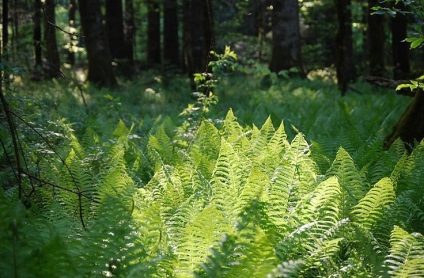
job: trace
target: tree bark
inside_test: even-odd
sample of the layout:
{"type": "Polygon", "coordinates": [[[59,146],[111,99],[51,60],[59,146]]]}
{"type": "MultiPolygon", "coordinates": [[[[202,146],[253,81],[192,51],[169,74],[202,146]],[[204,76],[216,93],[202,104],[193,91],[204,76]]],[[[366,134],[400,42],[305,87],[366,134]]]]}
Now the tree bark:
{"type": "Polygon", "coordinates": [[[273,4],[272,23],[272,54],[269,66],[270,70],[274,72],[278,72],[282,70],[287,70],[291,68],[297,68],[300,72],[302,71],[301,58],[300,28],[299,23],[299,6],[297,0],[275,0],[273,4]]]}
{"type": "MultiPolygon", "coordinates": [[[[76,17],[77,5],[76,0],[71,0],[69,1],[68,10],[68,24],[70,31],[71,34],[75,34],[75,23],[76,17]]],[[[67,61],[70,65],[74,65],[75,63],[75,48],[77,44],[76,40],[76,36],[73,35],[69,35],[68,49],[67,52],[67,61]]]]}
{"type": "Polygon", "coordinates": [[[44,5],[44,13],[45,17],[44,24],[44,33],[45,51],[47,63],[46,68],[46,77],[51,78],[58,77],[62,75],[60,68],[60,58],[58,50],[56,35],[56,31],[55,24],[56,24],[55,17],[55,0],[45,0],[44,5]]]}
{"type": "MultiPolygon", "coordinates": [[[[214,38],[212,8],[212,0],[184,0],[183,44],[183,48],[185,61],[185,66],[191,80],[193,79],[193,73],[206,72],[209,60],[209,53],[214,47],[214,38]]],[[[193,90],[196,88],[193,80],[191,84],[193,90]]]]}
{"type": "Polygon", "coordinates": [[[161,62],[161,52],[160,33],[161,35],[160,28],[160,6],[158,1],[154,0],[147,0],[146,2],[148,11],[147,18],[148,16],[147,37],[147,61],[149,65],[160,64],[161,62]]]}
{"type": "Polygon", "coordinates": [[[124,27],[125,43],[126,51],[125,49],[126,57],[127,59],[131,68],[133,67],[134,63],[134,55],[135,33],[134,13],[134,9],[133,0],[126,0],[125,3],[125,10],[124,23],[125,21],[124,27]]]}
{"type": "Polygon", "coordinates": [[[178,28],[178,5],[177,0],[164,0],[163,4],[164,8],[164,59],[165,63],[177,66],[179,65],[179,47],[178,28]]]}
{"type": "Polygon", "coordinates": [[[101,0],[79,0],[79,9],[82,26],[85,38],[87,53],[89,66],[89,70],[87,80],[96,85],[102,87],[113,87],[117,85],[112,66],[112,60],[102,20],[101,9],[101,0]]]}
{"type": "Polygon", "coordinates": [[[34,11],[33,20],[34,24],[33,35],[34,53],[35,57],[35,62],[34,69],[32,75],[32,79],[35,80],[41,80],[42,78],[43,65],[42,60],[42,48],[41,43],[42,39],[41,20],[41,6],[42,8],[41,0],[35,0],[34,3],[34,11]]]}
{"type": "Polygon", "coordinates": [[[353,49],[352,26],[351,0],[335,0],[337,13],[338,17],[338,30],[336,36],[336,69],[338,85],[339,89],[342,93],[344,96],[348,87],[348,83],[354,80],[356,75],[355,69],[355,65],[353,61],[353,49]]]}
{"type": "MultiPolygon", "coordinates": [[[[393,79],[408,79],[410,71],[409,54],[409,44],[403,41],[407,36],[407,17],[401,13],[397,13],[395,17],[391,21],[392,45],[392,53],[394,70],[393,75],[393,79]]],[[[400,2],[396,7],[403,10],[405,9],[405,6],[400,2]]]]}
{"type": "Polygon", "coordinates": [[[8,53],[8,41],[9,33],[8,35],[9,17],[9,4],[8,0],[3,0],[2,7],[2,41],[0,47],[2,51],[3,58],[6,62],[7,61],[8,53]]]}
{"type": "Polygon", "coordinates": [[[411,150],[415,142],[424,139],[424,115],[423,111],[424,103],[424,93],[422,90],[418,90],[415,94],[412,102],[404,113],[401,117],[399,121],[395,126],[391,134],[386,138],[385,143],[385,147],[389,148],[394,141],[398,138],[402,139],[406,146],[411,150]]]}
{"type": "Polygon", "coordinates": [[[112,0],[106,0],[106,28],[109,46],[111,51],[112,58],[121,59],[126,58],[125,52],[124,35],[123,14],[123,10],[122,1],[112,0]]]}
{"type": "Polygon", "coordinates": [[[384,50],[385,38],[384,25],[385,21],[383,15],[372,15],[372,7],[379,5],[379,0],[368,0],[368,27],[367,31],[368,43],[368,52],[369,70],[369,74],[375,76],[385,76],[385,55],[384,50]]]}

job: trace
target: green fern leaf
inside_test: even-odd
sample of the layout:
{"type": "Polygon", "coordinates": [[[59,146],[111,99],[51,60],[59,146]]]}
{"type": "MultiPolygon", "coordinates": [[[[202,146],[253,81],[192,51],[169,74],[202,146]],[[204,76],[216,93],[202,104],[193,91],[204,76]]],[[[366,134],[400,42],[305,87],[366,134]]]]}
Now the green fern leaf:
{"type": "Polygon", "coordinates": [[[198,264],[205,260],[205,259],[210,252],[208,249],[219,241],[223,233],[230,231],[229,227],[223,224],[226,222],[221,211],[213,204],[210,204],[195,217],[192,222],[188,223],[181,236],[183,237],[180,244],[176,247],[176,253],[178,257],[178,262],[175,268],[175,274],[179,277],[190,277],[192,273],[196,268],[198,264]]]}
{"type": "Polygon", "coordinates": [[[356,168],[353,160],[347,152],[342,148],[340,148],[332,165],[326,174],[327,177],[336,176],[340,185],[342,189],[342,218],[347,218],[351,210],[365,194],[366,190],[366,182],[364,177],[356,168]]]}
{"type": "Polygon", "coordinates": [[[221,139],[217,128],[211,123],[207,121],[201,122],[201,124],[197,132],[192,145],[190,146],[189,153],[190,158],[193,164],[197,169],[201,171],[206,178],[210,178],[212,175],[216,160],[218,157],[221,144],[221,139]]]}
{"type": "Polygon", "coordinates": [[[363,225],[366,229],[370,230],[375,223],[382,217],[382,214],[387,207],[394,202],[395,198],[395,194],[392,181],[388,178],[383,178],[364,196],[354,208],[352,212],[355,221],[363,225]]]}
{"type": "Polygon", "coordinates": [[[173,144],[171,139],[165,131],[164,127],[165,126],[161,125],[155,134],[149,138],[148,145],[148,149],[149,153],[153,159],[153,161],[158,165],[155,167],[159,167],[164,164],[171,164],[174,159],[176,159],[174,148],[173,144]]]}
{"type": "Polygon", "coordinates": [[[223,139],[221,143],[220,153],[211,179],[212,191],[212,200],[217,203],[217,208],[226,214],[230,218],[228,219],[234,218],[237,213],[235,210],[238,207],[239,195],[246,181],[249,168],[249,162],[245,159],[237,154],[230,144],[223,139]]]}
{"type": "Polygon", "coordinates": [[[391,245],[390,252],[385,262],[389,269],[389,274],[395,277],[424,277],[424,239],[423,235],[416,233],[410,234],[399,227],[395,226],[392,232],[390,241],[391,245]]]}

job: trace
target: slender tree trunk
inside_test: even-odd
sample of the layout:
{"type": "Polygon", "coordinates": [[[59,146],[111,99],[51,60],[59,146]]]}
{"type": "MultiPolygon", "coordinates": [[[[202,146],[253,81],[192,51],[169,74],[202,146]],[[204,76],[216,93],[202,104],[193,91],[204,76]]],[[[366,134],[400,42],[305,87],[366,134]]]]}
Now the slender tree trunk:
{"type": "Polygon", "coordinates": [[[2,42],[0,46],[1,49],[2,47],[2,52],[3,58],[6,62],[8,55],[8,40],[9,36],[8,32],[9,22],[9,1],[7,0],[3,0],[2,7],[2,42]]]}
{"type": "Polygon", "coordinates": [[[353,49],[352,26],[351,0],[335,0],[336,4],[336,8],[338,17],[338,31],[336,35],[336,63],[337,79],[339,88],[343,96],[346,92],[348,87],[348,83],[354,80],[356,74],[355,69],[355,65],[353,61],[353,49]]]}
{"type": "Polygon", "coordinates": [[[44,24],[44,37],[46,58],[47,62],[46,75],[48,77],[57,77],[61,76],[60,65],[60,58],[58,50],[57,42],[56,38],[55,17],[55,0],[45,0],[44,5],[44,13],[45,17],[44,24]]]}
{"type": "MultiPolygon", "coordinates": [[[[395,80],[402,79],[408,79],[410,71],[409,54],[409,44],[403,41],[407,36],[407,17],[401,13],[397,13],[395,17],[391,21],[392,45],[392,50],[393,64],[394,68],[393,77],[395,80]]],[[[399,3],[396,7],[404,10],[405,8],[403,4],[399,3]]]]}
{"type": "Polygon", "coordinates": [[[112,56],[112,58],[122,59],[126,58],[125,51],[124,37],[123,14],[122,0],[106,0],[106,28],[108,40],[112,56]]]}
{"type": "Polygon", "coordinates": [[[37,80],[41,80],[42,78],[43,65],[42,60],[42,48],[41,43],[42,39],[41,20],[41,14],[42,16],[41,9],[41,0],[35,0],[34,3],[34,8],[33,23],[34,21],[33,38],[34,49],[35,61],[34,70],[32,74],[32,79],[37,80]]]}
{"type": "Polygon", "coordinates": [[[177,0],[164,0],[163,4],[164,8],[164,58],[165,62],[172,65],[177,66],[179,65],[179,54],[178,21],[178,5],[177,0]]]}
{"type": "Polygon", "coordinates": [[[135,33],[134,12],[133,0],[126,0],[125,3],[125,17],[124,15],[125,26],[124,24],[125,30],[124,34],[125,36],[125,43],[126,51],[125,49],[126,57],[131,67],[132,68],[134,64],[134,55],[135,33]]]}
{"type": "MultiPolygon", "coordinates": [[[[69,1],[68,10],[68,16],[69,24],[68,22],[70,33],[74,35],[76,28],[76,22],[75,24],[76,17],[77,5],[76,0],[71,0],[69,1]]],[[[70,65],[74,65],[75,63],[75,49],[77,45],[77,37],[73,35],[69,35],[69,39],[67,55],[67,61],[70,65]]]]}
{"type": "Polygon", "coordinates": [[[113,87],[117,85],[112,66],[112,60],[108,43],[107,42],[105,31],[102,21],[101,8],[101,0],[79,0],[79,10],[86,44],[89,67],[88,77],[87,80],[98,86],[113,87]]]}
{"type": "Polygon", "coordinates": [[[301,58],[300,28],[299,23],[299,8],[297,0],[275,0],[273,4],[272,25],[272,54],[269,66],[270,70],[274,72],[278,72],[282,70],[287,70],[294,67],[302,71],[301,58]]]}
{"type": "MultiPolygon", "coordinates": [[[[183,47],[186,69],[191,80],[193,79],[193,74],[195,73],[207,71],[207,67],[209,60],[209,53],[214,47],[214,40],[212,8],[212,0],[185,0],[184,3],[183,41],[183,47]]],[[[195,90],[195,85],[192,81],[192,89],[195,90]]]]}
{"type": "MultiPolygon", "coordinates": [[[[17,4],[17,0],[12,0],[12,4],[13,8],[12,7],[13,12],[12,33],[11,43],[10,50],[10,54],[14,56],[14,54],[15,56],[17,51],[16,47],[17,43],[17,39],[19,36],[19,27],[18,29],[19,23],[18,13],[17,4]]],[[[11,2],[9,1],[8,1],[9,3],[11,2]]]]}
{"type": "Polygon", "coordinates": [[[384,25],[385,21],[383,15],[372,15],[372,11],[371,8],[377,6],[380,2],[377,0],[368,0],[368,35],[367,33],[368,41],[368,52],[369,70],[369,74],[373,76],[385,76],[385,54],[384,50],[385,38],[384,25]]]}
{"type": "Polygon", "coordinates": [[[146,0],[148,11],[147,18],[148,16],[147,45],[147,61],[149,65],[160,64],[161,62],[161,50],[160,33],[161,35],[160,28],[160,6],[157,0],[146,0]]]}

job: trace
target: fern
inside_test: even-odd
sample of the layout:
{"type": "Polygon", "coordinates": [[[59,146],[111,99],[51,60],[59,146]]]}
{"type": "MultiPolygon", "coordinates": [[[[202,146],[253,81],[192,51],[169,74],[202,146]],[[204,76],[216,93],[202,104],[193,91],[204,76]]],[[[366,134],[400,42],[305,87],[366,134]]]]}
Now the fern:
{"type": "Polygon", "coordinates": [[[424,249],[424,239],[422,235],[418,233],[414,233],[410,234],[399,227],[395,226],[391,235],[390,241],[391,245],[390,252],[386,259],[385,263],[389,269],[389,274],[395,277],[424,277],[424,259],[423,255],[424,249]]]}
{"type": "Polygon", "coordinates": [[[369,230],[376,224],[377,220],[381,217],[383,212],[385,208],[394,202],[395,198],[395,194],[393,184],[389,178],[385,178],[381,180],[361,199],[352,212],[355,220],[369,230]]]}
{"type": "Polygon", "coordinates": [[[325,175],[328,177],[337,176],[340,185],[342,189],[342,208],[343,206],[342,214],[342,218],[346,218],[351,210],[365,194],[367,189],[364,185],[366,184],[364,176],[357,170],[355,165],[352,159],[348,153],[342,148],[340,148],[332,165],[325,175]]]}

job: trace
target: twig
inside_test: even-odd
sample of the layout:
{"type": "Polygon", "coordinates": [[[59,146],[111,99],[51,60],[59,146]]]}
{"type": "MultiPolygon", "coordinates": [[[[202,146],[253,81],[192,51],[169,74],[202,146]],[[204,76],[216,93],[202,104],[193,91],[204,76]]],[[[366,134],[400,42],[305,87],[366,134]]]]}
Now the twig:
{"type": "MultiPolygon", "coordinates": [[[[367,76],[363,79],[369,83],[370,83],[377,86],[385,88],[396,89],[399,85],[403,84],[410,83],[410,80],[393,80],[381,77],[375,76],[367,76]]],[[[403,88],[399,90],[396,90],[396,93],[400,95],[406,95],[404,96],[414,97],[416,92],[411,90],[407,88],[403,88]]]]}
{"type": "Polygon", "coordinates": [[[47,18],[44,7],[42,7],[43,14],[47,23],[57,29],[66,34],[71,35],[69,36],[74,36],[82,38],[84,38],[84,36],[77,33],[72,33],[65,30],[59,26],[54,23],[50,22],[52,21],[47,20],[47,18]]]}
{"type": "Polygon", "coordinates": [[[3,73],[4,72],[0,71],[0,98],[4,111],[8,125],[11,137],[12,137],[12,142],[14,150],[14,153],[16,160],[18,191],[18,198],[21,199],[22,197],[22,187],[21,170],[22,172],[21,166],[21,162],[20,155],[17,138],[16,129],[12,116],[12,114],[7,101],[3,93],[2,87],[3,83],[3,73]]]}
{"type": "Polygon", "coordinates": [[[78,195],[79,208],[79,212],[81,223],[85,231],[86,227],[83,218],[83,213],[82,202],[81,197],[83,196],[88,199],[93,200],[92,199],[86,196],[84,196],[71,170],[64,160],[57,152],[54,148],[43,135],[39,132],[29,123],[17,114],[10,111],[10,113],[14,115],[16,117],[26,125],[38,135],[47,145],[55,154],[59,159],[67,170],[72,180],[76,189],[76,191],[75,191],[62,187],[50,182],[44,181],[28,173],[26,173],[27,176],[32,178],[40,182],[54,186],[54,188],[57,188],[65,190],[73,193],[78,195]]]}

